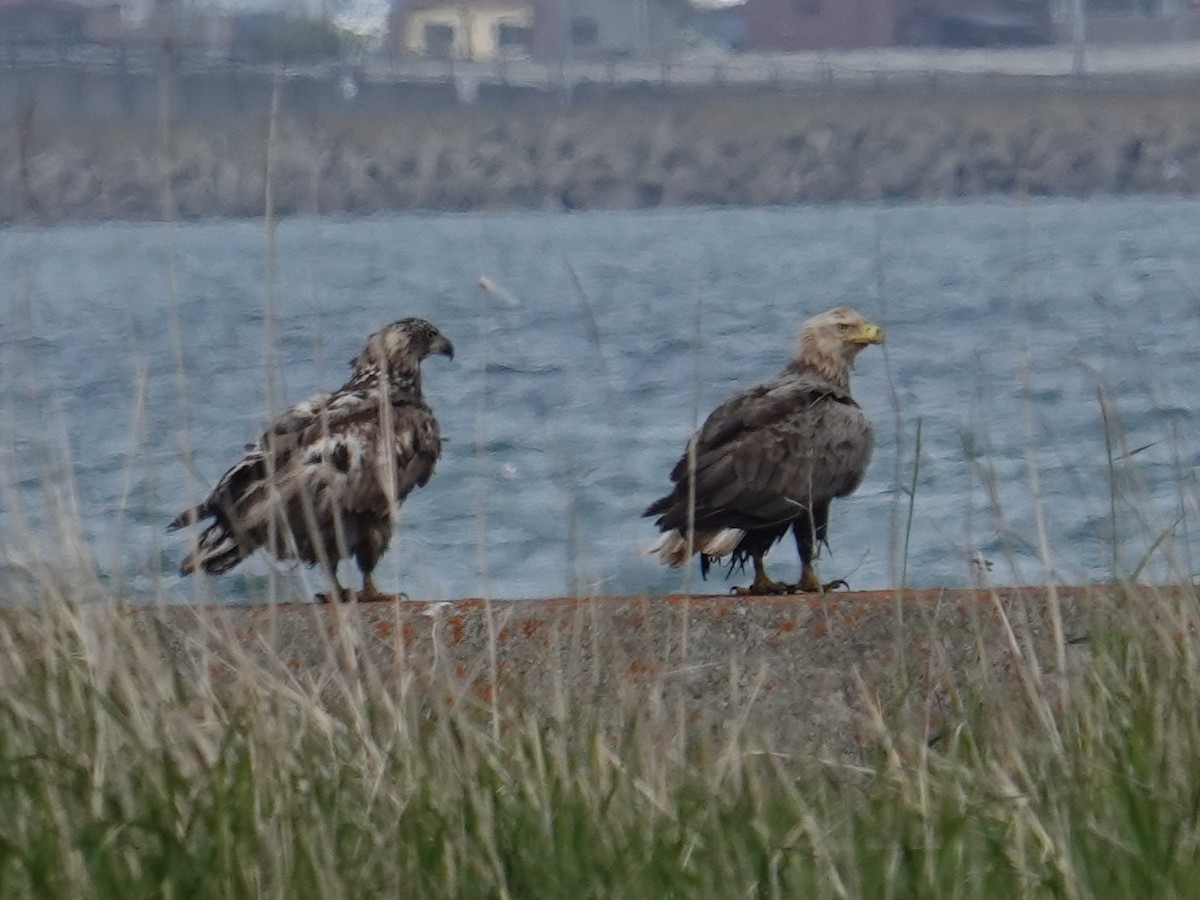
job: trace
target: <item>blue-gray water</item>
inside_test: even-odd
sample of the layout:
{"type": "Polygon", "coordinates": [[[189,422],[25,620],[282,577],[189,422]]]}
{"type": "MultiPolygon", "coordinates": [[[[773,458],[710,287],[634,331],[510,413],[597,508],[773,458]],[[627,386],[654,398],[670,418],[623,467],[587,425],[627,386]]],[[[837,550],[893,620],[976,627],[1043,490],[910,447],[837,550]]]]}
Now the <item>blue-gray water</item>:
{"type": "MultiPolygon", "coordinates": [[[[888,327],[886,355],[871,347],[860,358],[854,390],[878,426],[876,457],[858,494],[835,505],[824,577],[846,577],[854,588],[890,587],[899,580],[907,539],[907,583],[924,586],[969,584],[973,552],[993,560],[995,581],[1043,580],[1031,471],[1036,473],[1054,579],[1075,582],[1112,573],[1113,484],[1122,569],[1129,573],[1152,542],[1176,558],[1176,571],[1157,561],[1145,575],[1187,576],[1195,511],[1193,422],[1200,400],[1200,203],[1178,199],[763,210],[585,214],[409,215],[363,220],[299,219],[279,225],[276,250],[277,298],[270,302],[266,228],[261,221],[175,225],[110,224],[0,233],[1,552],[11,570],[73,558],[60,525],[75,523],[85,555],[125,593],[187,597],[207,589],[229,598],[263,594],[271,568],[261,559],[208,586],[174,574],[188,537],[163,532],[169,517],[199,496],[262,428],[268,412],[344,380],[347,362],[373,328],[407,314],[427,316],[454,340],[459,355],[426,364],[426,389],[449,442],[435,478],[404,505],[402,527],[380,569],[380,584],[419,597],[555,595],[580,589],[620,592],[679,588],[685,575],[660,568],[640,551],[655,535],[640,511],[667,487],[666,476],[695,421],[726,395],[780,368],[806,315],[837,304],[851,304],[888,327]],[[1143,448],[1111,474],[1098,390],[1103,389],[1125,429],[1111,455],[1143,448]],[[918,422],[922,445],[910,530],[907,526],[918,422]],[[477,286],[481,275],[503,288],[488,295],[477,286]]],[[[770,556],[776,577],[796,577],[795,548],[788,542],[770,556]]]]}

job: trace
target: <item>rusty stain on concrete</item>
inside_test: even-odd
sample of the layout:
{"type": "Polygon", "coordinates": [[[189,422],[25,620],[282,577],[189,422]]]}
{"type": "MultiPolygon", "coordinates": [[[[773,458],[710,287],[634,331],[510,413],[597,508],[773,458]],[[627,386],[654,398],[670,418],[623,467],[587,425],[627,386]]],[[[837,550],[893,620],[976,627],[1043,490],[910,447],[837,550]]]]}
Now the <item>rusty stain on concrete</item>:
{"type": "Polygon", "coordinates": [[[535,715],[561,715],[577,709],[599,710],[616,721],[655,721],[664,731],[683,720],[717,734],[730,727],[757,728],[765,743],[830,758],[857,758],[867,728],[862,711],[871,708],[923,718],[926,728],[955,718],[954,697],[973,684],[1019,680],[1034,662],[1046,674],[1061,640],[1070,661],[1087,657],[1089,631],[1121,602],[1150,602],[1151,594],[1085,586],[1056,588],[1057,617],[1048,590],[1039,587],[867,592],[752,598],[711,595],[557,598],[489,602],[478,598],[444,602],[398,601],[326,606],[303,603],[268,605],[166,606],[134,610],[129,617],[140,636],[158,642],[176,667],[213,666],[213,678],[236,678],[237,659],[258,659],[319,692],[361,676],[398,693],[416,692],[428,711],[472,703],[535,715]]]}

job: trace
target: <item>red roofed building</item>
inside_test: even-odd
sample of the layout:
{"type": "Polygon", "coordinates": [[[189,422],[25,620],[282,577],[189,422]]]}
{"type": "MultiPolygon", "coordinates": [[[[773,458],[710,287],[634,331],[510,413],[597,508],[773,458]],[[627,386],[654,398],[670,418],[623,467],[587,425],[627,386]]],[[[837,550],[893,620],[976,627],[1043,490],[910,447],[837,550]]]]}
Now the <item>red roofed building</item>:
{"type": "Polygon", "coordinates": [[[1051,0],[746,0],[742,14],[745,25],[745,49],[760,51],[807,51],[886,47],[909,44],[937,44],[951,46],[980,46],[1047,43],[1052,39],[1051,0]]]}
{"type": "Polygon", "coordinates": [[[789,51],[881,47],[897,44],[898,27],[910,4],[905,0],[747,0],[743,12],[746,48],[758,51],[789,51]]]}

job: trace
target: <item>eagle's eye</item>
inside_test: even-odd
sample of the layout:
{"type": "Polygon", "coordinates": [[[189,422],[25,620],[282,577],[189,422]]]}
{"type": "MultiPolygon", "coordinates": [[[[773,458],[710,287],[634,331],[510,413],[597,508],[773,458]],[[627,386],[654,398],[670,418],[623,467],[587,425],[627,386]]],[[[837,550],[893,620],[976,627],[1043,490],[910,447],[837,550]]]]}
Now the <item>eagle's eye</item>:
{"type": "Polygon", "coordinates": [[[837,327],[839,331],[844,332],[848,331],[852,327],[850,323],[842,322],[843,323],[838,323],[837,327]]]}

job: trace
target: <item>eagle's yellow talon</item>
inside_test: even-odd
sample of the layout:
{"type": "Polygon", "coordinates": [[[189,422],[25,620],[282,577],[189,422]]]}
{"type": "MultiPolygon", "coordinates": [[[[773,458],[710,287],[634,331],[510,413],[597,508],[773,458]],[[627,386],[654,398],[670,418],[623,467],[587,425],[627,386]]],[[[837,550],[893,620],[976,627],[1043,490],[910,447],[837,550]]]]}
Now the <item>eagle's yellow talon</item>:
{"type": "Polygon", "coordinates": [[[848,582],[844,579],[836,579],[830,582],[822,583],[817,576],[814,568],[809,565],[804,567],[801,580],[792,587],[795,592],[812,593],[824,593],[840,587],[849,588],[848,582]]]}
{"type": "Polygon", "coordinates": [[[752,584],[745,587],[734,587],[729,590],[731,594],[742,597],[763,596],[775,596],[793,593],[792,586],[785,584],[772,582],[768,584],[752,584]]]}
{"type": "Polygon", "coordinates": [[[373,586],[369,588],[364,587],[364,589],[356,593],[354,597],[356,601],[361,603],[376,602],[394,602],[401,599],[408,599],[408,596],[402,592],[394,593],[386,593],[378,591],[373,586]]]}
{"type": "Polygon", "coordinates": [[[800,581],[794,585],[795,592],[812,593],[824,593],[825,587],[819,579],[811,565],[805,565],[803,569],[800,581]]]}
{"type": "Polygon", "coordinates": [[[757,556],[753,558],[755,576],[751,584],[745,587],[735,587],[730,591],[739,596],[768,596],[785,595],[793,592],[793,587],[785,583],[774,581],[767,576],[761,557],[757,556]]]}

